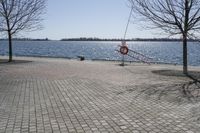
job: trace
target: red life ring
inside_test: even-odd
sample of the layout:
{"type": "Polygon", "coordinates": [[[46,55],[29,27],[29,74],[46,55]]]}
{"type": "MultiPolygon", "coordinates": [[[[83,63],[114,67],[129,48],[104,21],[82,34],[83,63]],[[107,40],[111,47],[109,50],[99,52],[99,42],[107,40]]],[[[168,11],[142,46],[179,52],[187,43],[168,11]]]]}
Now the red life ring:
{"type": "Polygon", "coordinates": [[[128,54],[129,49],[128,48],[125,44],[124,46],[121,46],[120,49],[120,53],[124,55],[128,54]]]}

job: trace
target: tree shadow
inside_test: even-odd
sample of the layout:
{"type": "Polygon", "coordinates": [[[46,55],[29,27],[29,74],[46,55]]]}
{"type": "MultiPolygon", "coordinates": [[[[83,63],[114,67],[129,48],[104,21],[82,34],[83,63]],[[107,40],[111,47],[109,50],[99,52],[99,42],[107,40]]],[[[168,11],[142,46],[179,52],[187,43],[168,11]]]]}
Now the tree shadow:
{"type": "MultiPolygon", "coordinates": [[[[145,91],[152,91],[149,95],[157,93],[158,94],[158,98],[160,99],[165,95],[169,94],[170,95],[174,94],[178,95],[175,97],[179,99],[176,99],[181,102],[183,99],[187,99],[187,101],[194,102],[200,102],[200,72],[198,71],[191,71],[186,75],[181,72],[183,71],[173,70],[158,70],[156,71],[152,71],[152,73],[153,73],[165,76],[169,76],[184,77],[188,79],[184,82],[174,84],[166,85],[165,85],[161,87],[165,89],[157,89],[157,91],[153,90],[146,89],[148,90],[145,91]]],[[[157,88],[156,86],[155,88],[157,88]]]]}
{"type": "Polygon", "coordinates": [[[179,70],[155,70],[153,71],[152,72],[152,73],[165,76],[169,76],[182,77],[186,77],[190,76],[196,79],[200,79],[200,71],[190,71],[189,70],[188,75],[183,74],[183,71],[179,70]]]}
{"type": "Polygon", "coordinates": [[[131,93],[137,91],[137,96],[135,97],[141,97],[141,96],[147,99],[152,99],[152,98],[157,101],[163,100],[161,101],[167,101],[171,103],[178,104],[195,103],[200,102],[200,72],[198,71],[190,71],[188,75],[183,74],[183,72],[182,71],[174,70],[157,70],[151,72],[157,74],[164,76],[174,76],[178,78],[179,77],[183,78],[185,80],[179,81],[181,80],[177,80],[177,83],[160,83],[148,84],[150,83],[132,86],[125,86],[125,88],[123,91],[117,92],[117,95],[123,95],[126,93],[131,93]]]}
{"type": "Polygon", "coordinates": [[[195,99],[199,99],[200,95],[200,82],[199,78],[198,78],[195,76],[189,74],[185,75],[192,80],[188,82],[183,84],[182,87],[182,91],[185,96],[191,98],[195,99]]]}
{"type": "Polygon", "coordinates": [[[6,59],[0,59],[0,64],[16,64],[29,63],[34,61],[24,60],[14,60],[11,62],[10,62],[6,59]]]}
{"type": "Polygon", "coordinates": [[[187,118],[191,121],[196,122],[200,125],[200,72],[196,71],[189,72],[189,75],[185,75],[181,72],[183,71],[169,70],[158,70],[156,71],[152,71],[153,73],[158,74],[163,76],[167,76],[170,78],[169,76],[175,76],[175,81],[177,76],[178,79],[181,78],[184,80],[177,80],[177,82],[169,83],[171,82],[163,83],[157,83],[153,84],[149,83],[139,85],[131,86],[125,86],[124,90],[120,92],[117,93],[117,95],[124,95],[132,93],[135,93],[133,100],[136,98],[140,99],[141,98],[151,101],[160,103],[161,102],[167,102],[171,104],[181,106],[188,107],[189,111],[189,115],[187,118]],[[185,105],[189,105],[190,106],[185,106],[185,105]]]}

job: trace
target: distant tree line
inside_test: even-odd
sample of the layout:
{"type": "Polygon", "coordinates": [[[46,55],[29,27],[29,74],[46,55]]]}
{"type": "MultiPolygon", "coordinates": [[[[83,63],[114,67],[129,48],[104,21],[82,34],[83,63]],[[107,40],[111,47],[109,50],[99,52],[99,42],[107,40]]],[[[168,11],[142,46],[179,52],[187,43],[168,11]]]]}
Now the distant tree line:
{"type": "MultiPolygon", "coordinates": [[[[47,38],[43,38],[39,39],[38,37],[38,39],[26,38],[12,38],[13,41],[51,41],[47,38]]],[[[8,39],[7,38],[4,38],[0,39],[0,40],[4,41],[8,41],[8,39]]]]}
{"type": "MultiPolygon", "coordinates": [[[[182,39],[174,38],[137,38],[127,39],[123,40],[125,39],[116,38],[108,39],[96,38],[88,37],[90,38],[83,37],[79,37],[81,38],[65,38],[60,40],[63,41],[182,41],[182,39]]],[[[200,41],[199,39],[188,39],[188,41],[197,42],[195,41],[200,41]]]]}

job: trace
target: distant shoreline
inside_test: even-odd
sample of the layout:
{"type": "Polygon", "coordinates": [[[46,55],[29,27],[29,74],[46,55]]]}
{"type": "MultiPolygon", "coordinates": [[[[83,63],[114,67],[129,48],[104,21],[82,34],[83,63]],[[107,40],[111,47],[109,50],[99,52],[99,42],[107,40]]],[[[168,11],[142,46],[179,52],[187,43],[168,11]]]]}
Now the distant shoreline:
{"type": "MultiPolygon", "coordinates": [[[[182,42],[182,40],[181,39],[177,39],[161,38],[144,38],[128,39],[108,39],[92,38],[69,38],[57,40],[52,40],[47,38],[43,39],[39,39],[23,38],[14,38],[13,41],[92,41],[90,42],[95,41],[114,41],[112,42],[117,41],[131,41],[135,42],[133,41],[137,42],[135,41],[148,42],[164,42],[162,41],[167,42],[182,42]]],[[[196,39],[189,39],[188,42],[200,42],[200,40],[196,39]]],[[[6,41],[9,39],[0,39],[0,41],[6,41]]]]}
{"type": "MultiPolygon", "coordinates": [[[[93,38],[65,38],[67,39],[62,39],[59,41],[144,41],[142,42],[146,41],[150,42],[148,41],[155,41],[153,42],[157,41],[159,42],[163,41],[168,42],[166,41],[171,42],[176,42],[174,41],[178,42],[182,42],[182,40],[180,39],[174,38],[176,39],[162,38],[143,38],[127,39],[109,39],[93,38]]],[[[190,39],[187,41],[194,42],[199,42],[200,40],[194,39],[190,39]]]]}

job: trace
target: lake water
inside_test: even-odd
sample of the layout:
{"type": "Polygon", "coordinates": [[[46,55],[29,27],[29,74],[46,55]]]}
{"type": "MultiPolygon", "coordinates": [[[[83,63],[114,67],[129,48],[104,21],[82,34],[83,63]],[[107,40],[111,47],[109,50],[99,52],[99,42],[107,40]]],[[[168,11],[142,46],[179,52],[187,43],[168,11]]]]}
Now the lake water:
{"type": "MultiPolygon", "coordinates": [[[[122,42],[113,42],[101,41],[97,42],[91,41],[13,41],[13,54],[16,56],[41,56],[52,57],[73,58],[77,58],[77,56],[83,56],[88,59],[117,60],[121,60],[122,56],[114,50],[119,49],[118,45],[122,42]]],[[[182,42],[127,42],[129,48],[136,51],[144,54],[145,55],[153,58],[152,62],[160,62],[171,63],[182,64],[182,42]]],[[[196,42],[189,42],[188,47],[188,61],[189,65],[200,66],[200,43],[196,42]]],[[[8,41],[0,41],[0,55],[8,55],[8,41]]],[[[135,61],[134,59],[129,57],[125,56],[125,60],[130,61],[135,61]]]]}

